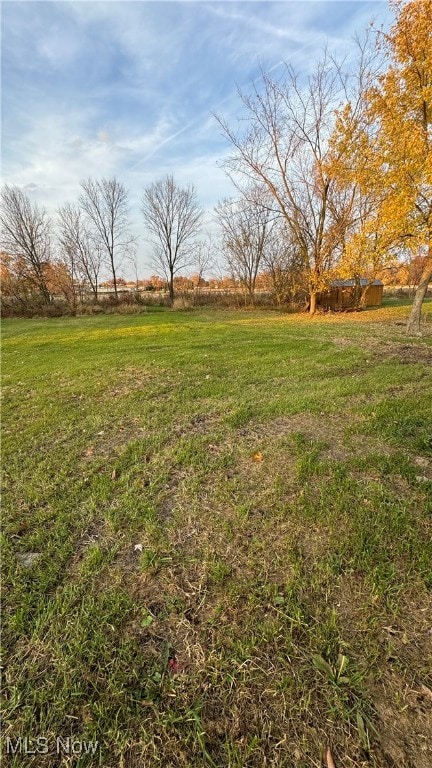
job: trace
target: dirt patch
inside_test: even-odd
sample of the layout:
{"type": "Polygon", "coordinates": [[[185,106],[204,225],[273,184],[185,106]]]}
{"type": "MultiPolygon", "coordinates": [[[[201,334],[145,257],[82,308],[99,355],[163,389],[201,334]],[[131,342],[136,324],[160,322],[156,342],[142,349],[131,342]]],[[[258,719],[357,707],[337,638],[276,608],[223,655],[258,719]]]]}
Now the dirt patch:
{"type": "Polygon", "coordinates": [[[342,336],[338,337],[333,337],[331,341],[336,346],[340,348],[346,348],[351,347],[355,345],[355,340],[350,338],[347,338],[342,336]]]}
{"type": "Polygon", "coordinates": [[[190,431],[195,434],[205,434],[210,431],[213,426],[216,420],[207,414],[197,414],[192,417],[190,421],[188,426],[190,431]]]}
{"type": "Polygon", "coordinates": [[[122,571],[131,573],[140,571],[140,560],[144,547],[142,543],[142,536],[138,535],[134,544],[129,542],[120,550],[115,559],[113,565],[122,571]]]}
{"type": "Polygon", "coordinates": [[[159,496],[157,503],[157,511],[159,520],[163,523],[168,523],[171,519],[181,496],[180,485],[187,475],[186,471],[172,469],[170,476],[163,490],[159,496]]]}
{"type": "Polygon", "coordinates": [[[259,446],[266,442],[279,441],[284,438],[301,434],[308,440],[315,442],[321,442],[323,453],[335,451],[338,445],[339,451],[344,458],[345,453],[342,449],[343,441],[346,430],[346,420],[339,415],[313,414],[304,412],[287,416],[283,416],[255,425],[240,429],[236,432],[244,442],[259,446]]]}
{"type": "Polygon", "coordinates": [[[178,438],[190,436],[204,436],[212,432],[217,424],[220,423],[219,416],[211,413],[201,413],[193,415],[182,423],[172,426],[172,435],[178,438]]]}
{"type": "Polygon", "coordinates": [[[413,344],[409,345],[405,344],[406,345],[400,345],[396,353],[397,359],[406,364],[419,362],[422,363],[432,364],[432,349],[430,346],[422,345],[423,346],[413,344]]]}
{"type": "Polygon", "coordinates": [[[333,459],[342,461],[352,457],[362,457],[376,453],[384,455],[391,455],[391,447],[374,437],[361,434],[352,434],[352,429],[356,419],[351,415],[348,421],[345,414],[323,414],[299,413],[288,416],[278,417],[265,423],[238,430],[240,436],[258,444],[264,440],[278,440],[287,436],[301,434],[308,440],[322,443],[321,456],[325,459],[333,459]]]}
{"type": "Polygon", "coordinates": [[[394,673],[388,673],[385,677],[376,698],[375,706],[378,717],[377,724],[377,729],[379,733],[379,742],[378,753],[382,759],[383,764],[392,768],[429,768],[432,764],[432,742],[430,736],[432,732],[432,694],[429,689],[421,684],[417,686],[414,681],[408,681],[403,677],[394,673]]]}
{"type": "Polygon", "coordinates": [[[384,360],[389,359],[400,362],[402,364],[414,364],[419,363],[432,364],[432,347],[427,344],[393,342],[380,339],[370,339],[362,346],[373,351],[375,360],[379,359],[384,360]]]}
{"type": "Polygon", "coordinates": [[[102,544],[107,547],[111,542],[107,541],[106,536],[106,523],[102,520],[93,520],[86,530],[82,531],[76,542],[74,551],[66,562],[62,575],[61,584],[65,583],[66,580],[73,579],[76,574],[79,570],[88,550],[94,545],[102,544]]]}
{"type": "Polygon", "coordinates": [[[432,665],[432,596],[417,589],[413,586],[411,592],[406,594],[399,615],[380,628],[381,644],[385,658],[382,665],[385,669],[383,677],[371,690],[372,699],[377,716],[376,723],[379,745],[377,751],[384,765],[393,768],[429,768],[432,764],[432,665]]]}
{"type": "Polygon", "coordinates": [[[129,366],[122,370],[119,382],[107,391],[103,393],[103,397],[109,399],[122,397],[126,396],[132,392],[143,390],[145,386],[152,382],[160,382],[161,370],[159,369],[154,372],[149,371],[145,369],[137,368],[129,366]]]}
{"type": "Polygon", "coordinates": [[[88,550],[90,546],[99,542],[103,536],[105,528],[105,523],[102,521],[93,521],[80,538],[75,553],[77,557],[81,556],[88,550]]]}
{"type": "Polygon", "coordinates": [[[140,420],[138,418],[127,424],[118,426],[108,427],[95,434],[92,438],[81,457],[84,462],[91,461],[95,459],[105,458],[109,459],[120,454],[128,444],[136,440],[143,440],[148,434],[147,430],[140,425],[140,420]]]}

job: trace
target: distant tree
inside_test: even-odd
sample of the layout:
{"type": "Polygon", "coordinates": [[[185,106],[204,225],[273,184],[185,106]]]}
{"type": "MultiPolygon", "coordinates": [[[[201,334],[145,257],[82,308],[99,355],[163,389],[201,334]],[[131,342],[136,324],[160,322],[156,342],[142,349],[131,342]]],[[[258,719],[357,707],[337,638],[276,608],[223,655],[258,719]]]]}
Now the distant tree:
{"type": "Polygon", "coordinates": [[[215,244],[211,234],[207,234],[203,239],[196,242],[194,254],[194,265],[196,269],[196,272],[191,279],[198,289],[203,284],[205,275],[215,266],[215,244]]]}
{"type": "Polygon", "coordinates": [[[0,221],[1,225],[1,246],[16,262],[14,269],[19,273],[22,283],[27,285],[33,293],[35,290],[44,304],[49,304],[51,300],[50,292],[47,284],[46,267],[51,261],[52,224],[45,209],[40,208],[30,200],[19,188],[6,185],[2,190],[1,197],[0,221]]]}
{"type": "Polygon", "coordinates": [[[22,310],[31,308],[34,303],[40,301],[40,296],[33,283],[26,278],[24,272],[24,261],[19,257],[14,257],[4,251],[0,251],[0,268],[2,311],[15,310],[22,310]]]}
{"type": "Polygon", "coordinates": [[[93,294],[94,300],[97,301],[98,295],[99,277],[102,266],[102,248],[99,240],[93,237],[82,210],[76,205],[67,204],[59,208],[59,242],[63,256],[66,261],[73,276],[74,282],[88,284],[93,294]]]}
{"type": "Polygon", "coordinates": [[[130,231],[128,199],[127,189],[115,178],[96,181],[90,178],[81,183],[82,191],[79,198],[79,205],[91,227],[92,240],[100,246],[103,258],[111,271],[115,296],[118,297],[117,282],[117,272],[123,260],[129,253],[135,241],[130,231]]]}
{"type": "Polygon", "coordinates": [[[138,272],[138,262],[137,251],[134,243],[129,250],[128,259],[129,264],[132,270],[134,275],[135,291],[138,292],[140,287],[140,282],[138,272]]]}
{"type": "Polygon", "coordinates": [[[298,250],[291,241],[289,231],[286,227],[283,219],[279,219],[273,223],[268,245],[263,255],[262,266],[270,281],[270,285],[276,305],[281,306],[295,302],[305,304],[308,291],[308,275],[304,267],[304,263],[298,250]]]}
{"type": "Polygon", "coordinates": [[[203,213],[197,199],[195,188],[191,185],[183,188],[176,183],[172,175],[168,175],[145,188],[142,204],[142,211],[147,226],[152,236],[152,241],[154,248],[154,264],[162,272],[168,283],[170,304],[174,299],[175,290],[174,279],[175,275],[193,259],[193,242],[199,231],[203,213]]]}
{"type": "Polygon", "coordinates": [[[57,259],[46,266],[46,274],[47,282],[50,292],[53,297],[60,297],[64,300],[71,310],[75,310],[77,305],[78,291],[68,262],[61,259],[57,259]]]}
{"type": "Polygon", "coordinates": [[[259,194],[260,190],[255,189],[237,199],[224,199],[215,208],[216,218],[221,230],[222,248],[232,276],[240,282],[251,302],[253,302],[257,276],[263,259],[270,245],[272,237],[272,222],[273,216],[265,201],[259,194]]]}
{"type": "MultiPolygon", "coordinates": [[[[2,311],[16,313],[16,312],[33,310],[41,304],[41,296],[40,291],[32,280],[28,278],[28,272],[24,260],[19,257],[14,257],[4,252],[0,253],[1,263],[1,295],[2,311]]],[[[46,303],[42,300],[43,305],[46,303]]]]}
{"type": "Polygon", "coordinates": [[[165,279],[163,279],[158,275],[151,275],[147,282],[148,282],[148,284],[152,286],[152,290],[161,291],[166,291],[167,289],[167,284],[165,279]]]}

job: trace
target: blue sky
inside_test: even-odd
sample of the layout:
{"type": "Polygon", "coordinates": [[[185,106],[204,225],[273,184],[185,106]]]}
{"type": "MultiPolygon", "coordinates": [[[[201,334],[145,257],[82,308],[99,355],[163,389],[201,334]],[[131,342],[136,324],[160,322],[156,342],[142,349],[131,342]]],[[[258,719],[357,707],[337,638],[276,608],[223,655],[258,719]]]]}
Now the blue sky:
{"type": "MultiPolygon", "coordinates": [[[[237,85],[246,91],[259,80],[260,69],[278,71],[287,60],[300,70],[307,73],[325,43],[336,53],[350,52],[354,32],[362,33],[372,18],[387,25],[390,19],[386,1],[338,0],[255,1],[149,2],[142,0],[81,0],[77,2],[46,0],[2,1],[2,177],[5,182],[18,185],[54,216],[58,205],[78,198],[80,180],[90,176],[97,178],[115,175],[130,189],[132,226],[138,236],[145,230],[139,213],[143,187],[166,173],[173,173],[179,183],[193,182],[210,221],[212,208],[218,200],[234,191],[218,164],[229,150],[211,111],[216,111],[233,121],[240,110],[237,85]]],[[[149,247],[141,236],[138,254],[141,274],[148,273],[149,247]]]]}

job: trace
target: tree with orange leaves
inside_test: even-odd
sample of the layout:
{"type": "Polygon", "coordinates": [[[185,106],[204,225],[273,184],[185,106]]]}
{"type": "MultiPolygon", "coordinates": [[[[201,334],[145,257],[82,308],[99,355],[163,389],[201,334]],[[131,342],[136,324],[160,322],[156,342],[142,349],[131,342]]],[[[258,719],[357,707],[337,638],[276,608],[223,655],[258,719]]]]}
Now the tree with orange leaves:
{"type": "Polygon", "coordinates": [[[412,0],[406,4],[398,0],[392,0],[391,5],[396,13],[396,20],[389,34],[381,38],[383,47],[390,61],[388,69],[380,79],[377,87],[371,93],[370,106],[379,127],[376,138],[378,150],[385,168],[388,203],[387,215],[389,219],[399,223],[402,238],[409,244],[413,252],[423,252],[425,256],[424,267],[414,299],[412,310],[408,322],[408,331],[420,333],[421,308],[432,273],[432,0],[412,0]]]}
{"type": "Polygon", "coordinates": [[[390,0],[390,5],[395,13],[395,21],[389,33],[376,32],[376,51],[384,56],[385,68],[364,90],[362,110],[355,114],[349,104],[339,114],[334,147],[343,145],[350,162],[338,171],[342,183],[357,184],[358,193],[367,213],[352,237],[345,254],[347,260],[354,257],[361,262],[363,257],[381,267],[395,249],[406,250],[424,257],[423,271],[419,281],[407,327],[410,333],[420,333],[421,308],[432,273],[432,0],[390,0]]]}

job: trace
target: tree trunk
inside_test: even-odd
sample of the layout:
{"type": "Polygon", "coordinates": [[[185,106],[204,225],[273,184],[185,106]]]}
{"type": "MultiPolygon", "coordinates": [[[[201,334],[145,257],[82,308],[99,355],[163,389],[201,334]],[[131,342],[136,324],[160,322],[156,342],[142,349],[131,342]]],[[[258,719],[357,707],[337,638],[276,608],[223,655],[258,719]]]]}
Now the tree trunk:
{"type": "Polygon", "coordinates": [[[43,299],[44,304],[49,305],[51,302],[51,296],[48,290],[45,285],[41,285],[41,291],[43,299]]]}
{"type": "Polygon", "coordinates": [[[421,312],[423,301],[425,297],[432,274],[432,249],[429,247],[429,254],[425,265],[417,288],[415,294],[412,309],[407,324],[407,333],[411,334],[420,335],[421,312]]]}
{"type": "Polygon", "coordinates": [[[113,267],[113,281],[115,297],[115,300],[118,301],[118,292],[116,276],[115,270],[113,267]]]}
{"type": "Polygon", "coordinates": [[[114,259],[114,253],[111,249],[109,254],[110,258],[111,270],[113,278],[113,283],[115,298],[116,303],[118,300],[118,291],[117,282],[116,269],[114,259]]]}
{"type": "Polygon", "coordinates": [[[362,288],[360,278],[356,277],[355,282],[353,296],[353,308],[357,310],[361,305],[362,298],[364,298],[365,293],[364,291],[362,295],[362,288]]]}
{"type": "Polygon", "coordinates": [[[38,265],[35,265],[36,280],[35,281],[43,299],[43,303],[47,305],[51,304],[51,296],[47,286],[43,269],[44,268],[38,265]]]}
{"type": "Polygon", "coordinates": [[[169,302],[170,306],[172,306],[174,301],[174,275],[172,274],[170,275],[169,286],[169,302]]]}
{"type": "Polygon", "coordinates": [[[310,298],[309,313],[310,315],[314,315],[316,311],[317,301],[317,295],[316,291],[311,291],[310,294],[310,298]]]}
{"type": "Polygon", "coordinates": [[[357,308],[362,310],[366,309],[367,297],[367,293],[369,288],[372,283],[369,283],[369,284],[362,288],[357,308]]]}

